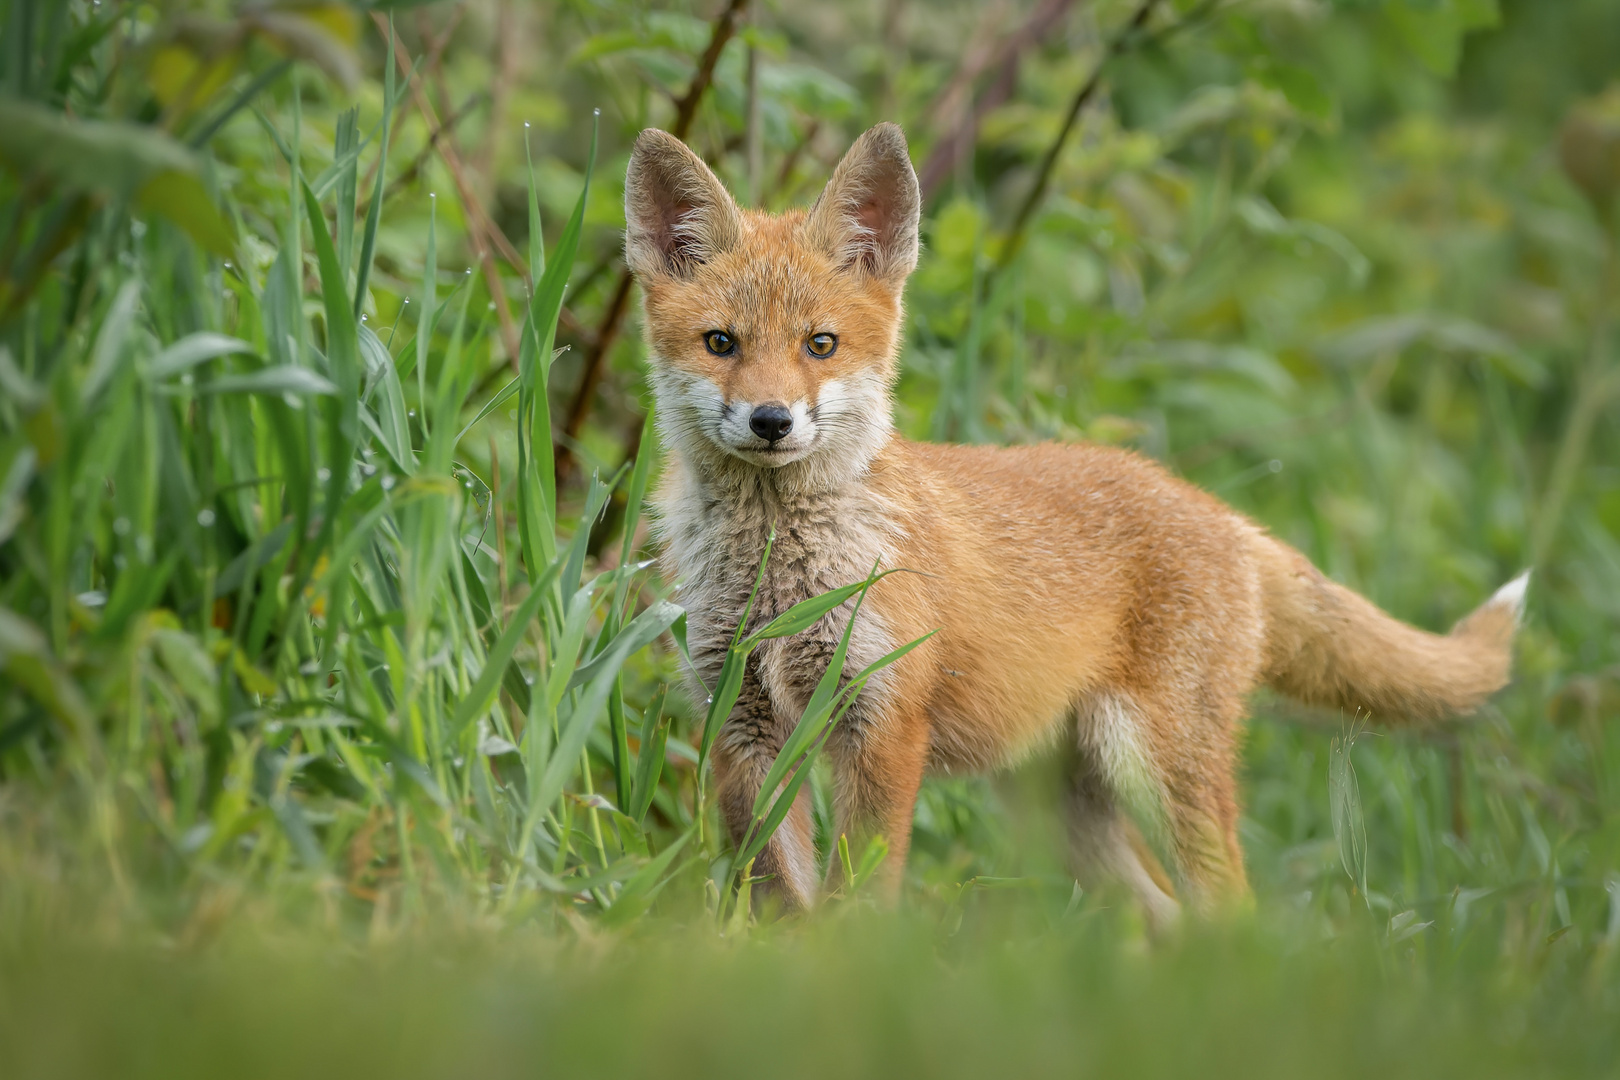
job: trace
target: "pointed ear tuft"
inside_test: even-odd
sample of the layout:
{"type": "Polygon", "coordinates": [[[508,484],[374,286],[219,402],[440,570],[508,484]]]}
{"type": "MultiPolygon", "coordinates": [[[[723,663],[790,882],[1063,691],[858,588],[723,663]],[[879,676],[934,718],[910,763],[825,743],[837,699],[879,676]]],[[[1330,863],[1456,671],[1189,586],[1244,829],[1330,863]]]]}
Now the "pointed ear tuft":
{"type": "Polygon", "coordinates": [[[696,266],[735,246],[741,239],[740,215],[730,195],[706,164],[677,138],[658,129],[646,129],[636,138],[626,178],[626,262],[639,278],[689,275],[696,266]]]}
{"type": "Polygon", "coordinates": [[[808,215],[804,227],[807,240],[839,261],[840,265],[861,270],[897,285],[916,268],[921,195],[904,136],[897,124],[882,123],[867,131],[852,145],[808,215]]]}

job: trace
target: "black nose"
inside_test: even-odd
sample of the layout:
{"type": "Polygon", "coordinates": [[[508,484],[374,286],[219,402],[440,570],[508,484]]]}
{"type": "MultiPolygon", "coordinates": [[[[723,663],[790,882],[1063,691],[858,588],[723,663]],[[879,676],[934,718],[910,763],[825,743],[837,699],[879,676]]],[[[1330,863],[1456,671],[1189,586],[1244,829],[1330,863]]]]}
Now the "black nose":
{"type": "Polygon", "coordinates": [[[750,417],[750,428],[758,436],[772,443],[780,440],[791,432],[793,424],[792,415],[786,407],[776,403],[768,403],[754,407],[750,417]]]}

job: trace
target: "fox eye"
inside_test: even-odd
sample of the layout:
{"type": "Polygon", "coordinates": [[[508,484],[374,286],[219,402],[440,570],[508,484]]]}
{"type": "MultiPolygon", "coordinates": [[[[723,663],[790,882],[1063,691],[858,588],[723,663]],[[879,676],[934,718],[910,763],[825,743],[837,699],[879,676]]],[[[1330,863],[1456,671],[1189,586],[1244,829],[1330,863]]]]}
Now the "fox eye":
{"type": "Polygon", "coordinates": [[[837,348],[837,338],[834,334],[823,332],[812,335],[807,342],[807,349],[813,356],[824,359],[831,356],[837,348]]]}
{"type": "Polygon", "coordinates": [[[730,355],[735,349],[735,341],[728,333],[718,330],[711,330],[704,335],[704,341],[709,351],[716,355],[723,356],[730,355]]]}

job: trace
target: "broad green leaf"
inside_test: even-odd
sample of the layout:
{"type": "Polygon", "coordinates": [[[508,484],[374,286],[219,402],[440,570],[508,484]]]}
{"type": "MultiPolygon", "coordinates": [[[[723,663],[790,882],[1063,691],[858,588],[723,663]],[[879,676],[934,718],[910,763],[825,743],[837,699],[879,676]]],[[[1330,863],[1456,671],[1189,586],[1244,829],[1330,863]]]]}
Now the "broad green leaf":
{"type": "Polygon", "coordinates": [[[148,376],[155,380],[166,379],[206,361],[229,355],[255,353],[252,345],[237,338],[211,331],[198,331],[187,336],[164,349],[148,366],[148,376]]]}
{"type": "Polygon", "coordinates": [[[339,393],[339,387],[307,368],[291,365],[277,365],[246,374],[221,376],[192,388],[197,393],[225,394],[229,393],[288,394],[303,396],[331,396],[339,393]]]}
{"type": "Polygon", "coordinates": [[[136,193],[135,201],[138,208],[144,212],[164,217],[178,225],[201,247],[214,254],[229,257],[234,250],[236,238],[231,224],[215,207],[205,187],[195,175],[177,170],[168,170],[159,173],[143,183],[136,193]]]}

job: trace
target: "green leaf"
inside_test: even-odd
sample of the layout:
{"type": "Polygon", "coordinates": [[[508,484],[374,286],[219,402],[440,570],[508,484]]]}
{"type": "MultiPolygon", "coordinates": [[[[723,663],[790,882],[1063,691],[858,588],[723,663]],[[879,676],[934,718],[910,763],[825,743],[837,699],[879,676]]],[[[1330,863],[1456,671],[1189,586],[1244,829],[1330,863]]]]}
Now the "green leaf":
{"type": "Polygon", "coordinates": [[[89,409],[102,389],[111,379],[125,354],[125,347],[135,322],[136,309],[140,294],[140,281],[132,278],[120,287],[96,336],[89,367],[80,386],[80,404],[89,409]]]}
{"type": "Polygon", "coordinates": [[[177,170],[169,170],[157,174],[143,184],[136,194],[136,206],[144,212],[161,216],[181,227],[199,246],[216,255],[229,256],[234,249],[236,237],[229,222],[215,207],[205,187],[196,176],[177,170]]]}
{"type": "Polygon", "coordinates": [[[830,612],[857,594],[862,592],[892,571],[844,586],[797,603],[750,636],[748,640],[752,643],[767,639],[784,637],[799,633],[812,627],[830,612]]]}
{"type": "Polygon", "coordinates": [[[148,366],[148,376],[154,380],[164,380],[206,361],[229,355],[255,353],[254,347],[245,341],[216,332],[200,331],[189,335],[164,349],[148,366]]]}
{"type": "Polygon", "coordinates": [[[603,921],[610,926],[622,926],[645,913],[665,883],[665,872],[693,834],[688,830],[656,857],[651,860],[627,881],[612,906],[604,915],[603,921]]]}
{"type": "Polygon", "coordinates": [[[639,749],[631,800],[627,812],[638,826],[643,822],[655,795],[664,763],[671,719],[663,714],[663,707],[668,687],[662,686],[644,709],[639,749]]]}
{"type": "Polygon", "coordinates": [[[58,189],[113,195],[130,195],[154,176],[168,172],[195,174],[199,164],[189,149],[160,130],[137,124],[74,118],[29,102],[0,96],[0,164],[23,178],[45,181],[58,189]]]}
{"type": "Polygon", "coordinates": [[[1495,0],[1434,0],[1420,4],[1409,0],[1385,5],[1384,11],[1403,42],[1424,65],[1437,75],[1448,78],[1455,74],[1461,54],[1463,38],[1471,31],[1497,26],[1501,17],[1495,0]]]}
{"type": "Polygon", "coordinates": [[[247,374],[221,376],[192,388],[194,392],[210,394],[244,393],[331,396],[340,393],[336,385],[307,368],[291,365],[277,365],[247,374]]]}
{"type": "Polygon", "coordinates": [[[585,663],[576,668],[566,685],[569,690],[584,684],[601,673],[610,661],[612,650],[622,639],[632,642],[630,653],[636,652],[655,641],[684,610],[667,601],[659,600],[643,611],[616,635],[612,641],[585,663]]]}

